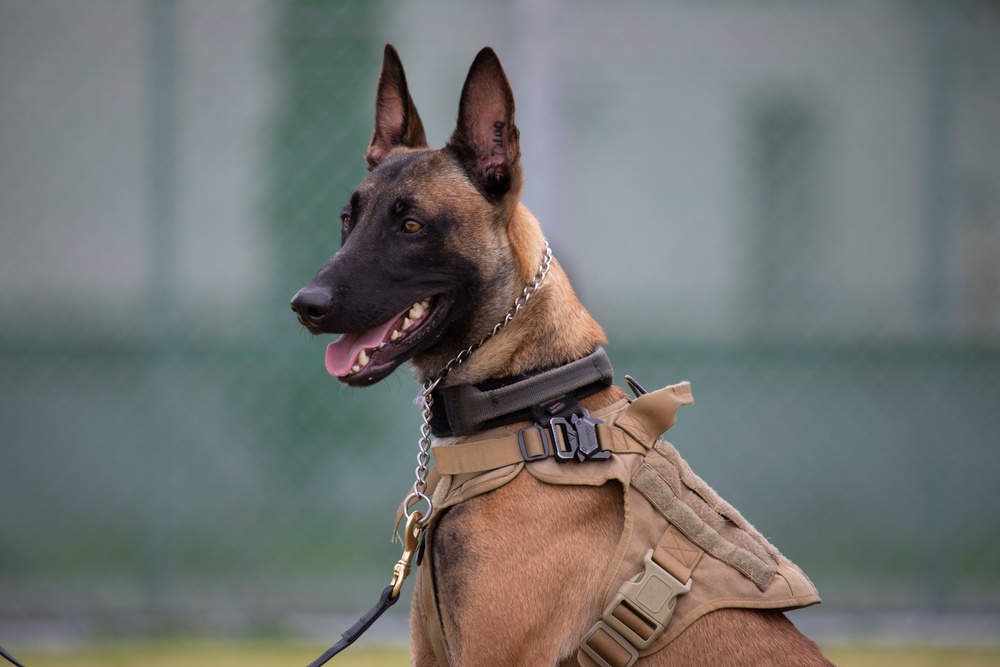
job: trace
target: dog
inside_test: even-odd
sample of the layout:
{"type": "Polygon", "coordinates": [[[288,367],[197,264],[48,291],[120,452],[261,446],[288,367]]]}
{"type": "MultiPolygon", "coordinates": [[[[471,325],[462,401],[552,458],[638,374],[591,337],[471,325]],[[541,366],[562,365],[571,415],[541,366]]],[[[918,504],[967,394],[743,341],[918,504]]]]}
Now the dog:
{"type": "MultiPolygon", "coordinates": [[[[539,223],[518,198],[523,184],[513,92],[495,51],[486,47],[475,57],[461,92],[456,129],[443,149],[430,149],[396,50],[387,44],[376,94],[374,131],[365,158],[369,170],[340,215],[341,247],[290,302],[301,324],[314,334],[342,334],[327,350],[326,369],[346,385],[359,388],[381,381],[408,360],[418,381],[427,388],[487,387],[579,362],[607,342],[603,330],[582,305],[558,261],[552,258],[539,223]]],[[[550,484],[524,471],[545,463],[519,463],[503,483],[436,512],[420,563],[411,612],[411,660],[413,665],[829,665],[816,644],[801,634],[780,610],[722,607],[701,615],[662,648],[621,657],[586,657],[580,642],[595,626],[609,591],[608,569],[627,524],[622,484],[550,484]]],[[[573,421],[628,403],[627,394],[615,385],[597,383],[599,389],[579,399],[573,421]]],[[[592,470],[610,463],[573,449],[575,470],[592,470]]],[[[513,428],[542,430],[522,415],[513,428]]],[[[462,436],[439,438],[440,449],[464,441],[462,436]]],[[[456,475],[449,479],[452,488],[476,476],[456,475]]]]}

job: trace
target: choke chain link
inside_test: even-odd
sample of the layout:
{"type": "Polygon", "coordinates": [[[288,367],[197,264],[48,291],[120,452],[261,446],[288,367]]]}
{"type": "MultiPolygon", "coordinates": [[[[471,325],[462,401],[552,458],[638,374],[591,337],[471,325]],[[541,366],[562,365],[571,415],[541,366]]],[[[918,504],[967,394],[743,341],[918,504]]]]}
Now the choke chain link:
{"type": "Polygon", "coordinates": [[[427,510],[418,521],[418,525],[425,526],[431,519],[433,507],[430,497],[426,494],[427,486],[426,482],[431,454],[431,424],[433,399],[431,394],[453,369],[465,362],[474,352],[499,332],[515,317],[541,285],[549,271],[553,258],[553,253],[547,241],[545,241],[545,251],[538,271],[530,284],[525,287],[503,319],[495,325],[489,333],[477,342],[462,350],[444,366],[437,376],[425,382],[415,401],[422,410],[422,420],[415,473],[416,479],[411,492],[404,501],[404,514],[408,520],[411,516],[411,506],[421,501],[427,505],[427,510]]]}

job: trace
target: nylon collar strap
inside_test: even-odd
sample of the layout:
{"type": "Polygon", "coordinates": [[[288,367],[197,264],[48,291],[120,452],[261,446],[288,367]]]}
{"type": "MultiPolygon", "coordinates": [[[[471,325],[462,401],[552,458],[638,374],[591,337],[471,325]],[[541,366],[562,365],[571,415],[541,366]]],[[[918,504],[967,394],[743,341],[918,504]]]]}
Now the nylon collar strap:
{"type": "Polygon", "coordinates": [[[597,347],[595,351],[586,357],[561,366],[528,375],[476,384],[435,389],[433,393],[431,428],[436,437],[467,435],[485,429],[525,420],[534,420],[532,408],[568,395],[577,400],[593,394],[613,384],[613,370],[603,347],[597,347]]]}

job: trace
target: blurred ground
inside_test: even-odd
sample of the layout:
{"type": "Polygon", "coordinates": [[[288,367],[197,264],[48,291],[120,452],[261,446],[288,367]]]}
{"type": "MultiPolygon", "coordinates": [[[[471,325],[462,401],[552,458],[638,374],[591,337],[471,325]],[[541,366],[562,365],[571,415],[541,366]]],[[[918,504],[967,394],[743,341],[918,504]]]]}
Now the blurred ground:
{"type": "MultiPolygon", "coordinates": [[[[308,664],[326,647],[265,643],[239,644],[158,644],[128,644],[69,653],[53,652],[29,652],[19,657],[30,667],[235,667],[288,667],[308,664]]],[[[924,647],[918,646],[841,646],[823,647],[827,656],[840,667],[994,667],[1000,664],[1000,648],[944,647],[924,647]]],[[[407,651],[402,648],[368,648],[349,650],[334,659],[337,667],[404,667],[409,664],[407,651]]]]}

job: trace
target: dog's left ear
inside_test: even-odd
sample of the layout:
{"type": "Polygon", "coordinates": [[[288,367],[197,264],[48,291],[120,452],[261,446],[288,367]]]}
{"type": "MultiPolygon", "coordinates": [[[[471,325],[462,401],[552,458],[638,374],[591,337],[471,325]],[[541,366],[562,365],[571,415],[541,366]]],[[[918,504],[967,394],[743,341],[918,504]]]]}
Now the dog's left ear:
{"type": "Polygon", "coordinates": [[[447,146],[457,152],[467,172],[480,189],[490,198],[500,199],[509,192],[520,188],[519,145],[519,132],[514,123],[514,100],[511,88],[496,53],[488,47],[481,50],[473,62],[464,85],[460,101],[457,126],[447,146]]]}
{"type": "Polygon", "coordinates": [[[374,132],[365,158],[369,170],[373,169],[397,146],[420,148],[427,146],[425,132],[415,106],[409,94],[404,70],[399,56],[392,44],[386,44],[382,68],[378,83],[376,98],[375,125],[374,132]]]}

